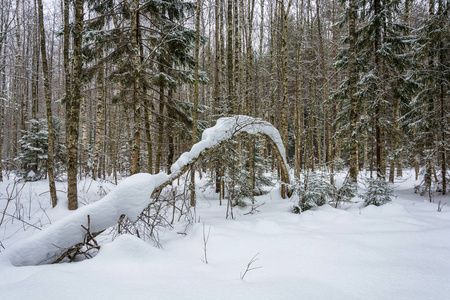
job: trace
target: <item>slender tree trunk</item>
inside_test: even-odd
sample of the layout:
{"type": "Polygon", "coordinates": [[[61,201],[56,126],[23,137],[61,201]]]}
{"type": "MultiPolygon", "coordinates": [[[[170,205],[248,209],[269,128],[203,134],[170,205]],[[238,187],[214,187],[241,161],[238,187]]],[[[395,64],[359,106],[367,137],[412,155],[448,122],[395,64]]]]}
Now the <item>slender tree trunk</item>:
{"type": "MultiPolygon", "coordinates": [[[[263,67],[259,65],[258,70],[259,75],[257,76],[258,80],[258,99],[260,99],[260,102],[255,101],[255,112],[257,117],[264,118],[264,115],[262,107],[263,107],[267,106],[264,104],[268,102],[265,101],[264,88],[264,77],[262,73],[263,67]]],[[[265,1],[261,0],[260,6],[261,8],[260,26],[259,31],[260,29],[259,35],[260,33],[259,40],[259,60],[261,61],[263,58],[263,53],[264,31],[264,25],[265,1]]]]}
{"type": "Polygon", "coordinates": [[[90,172],[89,160],[89,156],[88,141],[89,140],[88,133],[88,123],[89,117],[87,111],[87,98],[83,96],[80,104],[81,130],[81,135],[82,153],[80,156],[80,174],[83,174],[84,176],[88,176],[90,172]]]}
{"type": "Polygon", "coordinates": [[[234,88],[233,105],[233,109],[232,114],[239,114],[241,105],[240,106],[241,88],[241,79],[242,69],[240,56],[241,54],[240,32],[239,21],[239,9],[238,0],[234,0],[234,15],[233,13],[234,21],[234,72],[233,76],[234,80],[234,88]]]}
{"type": "Polygon", "coordinates": [[[139,172],[139,163],[140,141],[141,139],[140,132],[142,97],[141,88],[140,75],[139,38],[139,0],[134,0],[134,8],[132,9],[131,20],[131,44],[133,51],[132,57],[133,69],[133,109],[134,129],[133,138],[132,151],[131,174],[135,174],[139,172]]]}
{"type": "MultiPolygon", "coordinates": [[[[157,148],[155,162],[155,173],[157,173],[161,170],[163,151],[163,136],[165,128],[164,127],[165,124],[164,119],[164,111],[165,103],[164,105],[165,97],[165,91],[164,86],[161,85],[159,88],[159,109],[157,119],[158,127],[157,148]]],[[[160,65],[160,70],[162,73],[164,69],[162,65],[160,65]]]]}
{"type": "Polygon", "coordinates": [[[349,32],[349,52],[348,75],[349,78],[348,83],[348,95],[350,102],[350,145],[349,149],[350,155],[350,168],[349,175],[352,180],[356,182],[358,174],[358,143],[356,131],[357,130],[358,114],[358,101],[355,95],[358,76],[356,62],[356,23],[357,13],[356,0],[349,0],[349,13],[348,11],[349,24],[348,28],[349,32]]]}
{"type": "MultiPolygon", "coordinates": [[[[385,178],[386,173],[386,169],[385,140],[384,131],[382,127],[381,121],[385,114],[384,104],[377,98],[375,106],[375,128],[376,150],[376,160],[377,176],[381,178],[385,178]]],[[[384,92],[384,87],[385,83],[384,79],[385,75],[383,71],[385,71],[383,67],[383,62],[379,58],[378,50],[380,49],[382,41],[381,20],[377,24],[374,29],[375,38],[374,39],[374,60],[375,74],[380,80],[382,86],[378,89],[384,92]]],[[[381,4],[381,0],[374,0],[374,15],[379,17],[382,10],[381,4]]],[[[383,97],[381,94],[379,98],[383,97]]]]}
{"type": "Polygon", "coordinates": [[[295,156],[295,168],[294,170],[296,178],[300,178],[302,155],[302,150],[303,128],[303,108],[302,93],[303,85],[302,62],[302,53],[303,45],[302,41],[303,35],[303,13],[304,1],[302,0],[297,12],[297,18],[299,21],[298,28],[300,36],[298,40],[297,59],[297,66],[298,70],[297,81],[296,106],[296,123],[295,156]]]}
{"type": "Polygon", "coordinates": [[[285,11],[284,0],[280,0],[280,4],[283,35],[282,42],[281,48],[282,46],[283,64],[283,75],[282,108],[281,112],[282,124],[282,138],[284,146],[287,151],[288,148],[288,88],[288,78],[287,74],[288,70],[288,64],[287,41],[287,23],[291,4],[293,0],[289,0],[288,6],[285,11]]]}
{"type": "MultiPolygon", "coordinates": [[[[253,64],[252,36],[253,26],[253,21],[255,0],[248,0],[248,32],[247,41],[246,58],[247,62],[246,69],[246,82],[245,91],[246,97],[247,109],[246,114],[253,116],[255,115],[254,106],[254,101],[253,92],[250,88],[252,84],[253,64]]],[[[254,141],[250,139],[248,146],[249,164],[250,184],[252,191],[251,193],[252,195],[256,185],[255,178],[255,168],[254,159],[255,153],[254,141]]]]}
{"type": "MultiPolygon", "coordinates": [[[[399,147],[398,142],[395,136],[391,138],[391,142],[392,152],[394,153],[394,157],[392,159],[390,163],[389,178],[389,182],[394,183],[395,173],[395,167],[401,168],[401,164],[400,159],[397,155],[398,149],[399,147]]],[[[393,101],[393,122],[396,133],[395,133],[397,136],[400,130],[399,117],[399,100],[400,99],[396,98],[393,101]]]]}
{"type": "Polygon", "coordinates": [[[93,169],[92,176],[95,180],[96,177],[101,177],[101,170],[99,167],[99,161],[100,151],[103,146],[105,126],[105,107],[104,84],[103,85],[104,77],[104,66],[102,61],[103,59],[103,47],[99,44],[99,51],[101,55],[100,61],[98,66],[97,81],[97,96],[96,119],[95,125],[96,129],[93,153],[93,169]]]}
{"type": "MultiPolygon", "coordinates": [[[[269,104],[266,110],[265,115],[267,115],[266,119],[272,124],[275,124],[275,114],[271,112],[275,109],[275,74],[277,67],[276,53],[277,37],[277,33],[278,5],[278,0],[275,3],[275,8],[273,8],[273,2],[271,5],[271,10],[274,12],[270,14],[271,18],[270,43],[270,56],[271,60],[270,67],[270,78],[269,89],[270,93],[269,104]]],[[[272,170],[273,168],[274,160],[272,160],[272,170]]]]}
{"type": "Polygon", "coordinates": [[[235,101],[234,97],[235,93],[234,86],[234,74],[233,69],[234,71],[233,52],[233,0],[228,0],[227,11],[227,71],[228,93],[227,109],[226,114],[228,115],[234,113],[234,109],[235,101]]]}
{"type": "Polygon", "coordinates": [[[41,51],[42,65],[44,77],[44,91],[45,97],[47,118],[48,134],[48,147],[47,166],[50,194],[53,208],[57,203],[57,197],[54,176],[54,137],[52,117],[51,97],[52,99],[51,79],[49,74],[46,51],[46,47],[45,30],[43,20],[43,9],[42,0],[37,0],[38,6],[39,29],[40,31],[40,45],[41,51]]]}
{"type": "MultiPolygon", "coordinates": [[[[167,173],[171,175],[171,171],[170,168],[174,161],[174,154],[175,156],[174,149],[174,133],[173,131],[174,129],[170,120],[168,123],[167,121],[167,131],[166,129],[167,135],[168,152],[167,159],[167,173]]],[[[175,116],[175,112],[174,112],[172,107],[176,104],[173,103],[173,90],[174,89],[170,88],[168,90],[168,94],[167,98],[168,104],[167,109],[168,107],[168,116],[171,117],[175,116]]]]}
{"type": "Polygon", "coordinates": [[[64,98],[66,106],[66,128],[66,132],[68,132],[68,128],[69,123],[67,122],[70,118],[70,114],[71,98],[72,97],[71,90],[71,77],[70,72],[69,53],[70,41],[69,8],[69,4],[70,0],[64,0],[63,7],[64,30],[63,39],[63,59],[65,78],[64,77],[65,85],[65,93],[64,98]]]}
{"type": "Polygon", "coordinates": [[[6,90],[6,56],[4,52],[5,48],[3,47],[4,43],[7,38],[7,31],[9,23],[9,8],[11,7],[6,5],[3,0],[2,0],[0,4],[0,32],[1,30],[0,39],[0,182],[3,181],[3,164],[2,166],[4,140],[5,110],[6,103],[7,99],[6,90]]]}
{"type": "Polygon", "coordinates": [[[117,146],[117,141],[119,130],[119,122],[118,118],[119,114],[117,112],[118,109],[117,106],[113,106],[113,114],[112,118],[113,122],[110,126],[114,126],[113,131],[111,147],[111,159],[112,165],[113,171],[112,169],[113,174],[114,182],[117,186],[118,177],[117,179],[117,165],[118,167],[117,158],[117,151],[118,153],[117,146]]]}
{"type": "MultiPolygon", "coordinates": [[[[197,0],[196,19],[195,23],[196,35],[195,45],[194,52],[195,65],[194,74],[195,78],[194,87],[194,92],[193,99],[194,103],[193,108],[193,126],[192,130],[193,134],[193,145],[197,142],[198,137],[197,136],[197,122],[198,118],[197,111],[198,107],[199,85],[199,67],[200,37],[200,14],[202,3],[201,5],[201,0],[197,0]]],[[[196,204],[195,195],[195,169],[191,166],[191,190],[190,204],[193,208],[196,204]]]]}
{"type": "Polygon", "coordinates": [[[83,0],[75,0],[75,13],[73,35],[73,75],[72,96],[66,108],[70,113],[70,117],[66,120],[68,129],[66,133],[67,145],[68,193],[68,206],[69,210],[74,210],[78,208],[77,191],[77,162],[78,154],[79,122],[80,104],[82,100],[82,96],[81,92],[82,84],[81,80],[82,76],[82,43],[83,21],[83,0]]]}
{"type": "MultiPolygon", "coordinates": [[[[215,15],[215,49],[214,72],[214,79],[213,96],[214,100],[213,113],[213,117],[215,120],[220,113],[220,108],[221,103],[220,95],[221,77],[221,47],[220,38],[221,34],[220,29],[220,20],[219,9],[222,4],[220,0],[215,0],[214,17],[215,15]]],[[[215,192],[219,194],[221,189],[220,187],[221,183],[220,168],[219,164],[215,162],[214,166],[215,180],[215,192]]]]}
{"type": "MultiPolygon", "coordinates": [[[[39,75],[40,67],[39,69],[40,47],[40,42],[39,35],[40,33],[39,16],[37,16],[37,21],[38,25],[34,31],[33,29],[33,49],[32,62],[31,89],[31,120],[37,120],[37,110],[39,98],[39,75]]],[[[35,163],[31,166],[31,170],[36,174],[38,174],[38,165],[39,164],[35,163]]],[[[38,129],[35,125],[30,128],[33,134],[37,134],[38,129]]],[[[33,152],[32,158],[30,159],[34,162],[37,162],[37,153],[33,152]]],[[[35,3],[36,7],[36,12],[38,15],[39,6],[38,8],[38,3],[35,3]]],[[[34,141],[34,146],[38,148],[37,142],[38,141],[34,141]]]]}
{"type": "MultiPolygon", "coordinates": [[[[16,25],[17,53],[18,77],[18,82],[20,82],[18,88],[18,97],[20,109],[21,118],[20,119],[20,125],[16,134],[20,134],[20,130],[26,130],[28,120],[27,107],[27,103],[25,99],[26,95],[25,90],[25,86],[26,70],[24,58],[25,50],[25,34],[26,36],[25,27],[26,27],[25,20],[25,5],[24,1],[17,0],[16,13],[16,19],[15,17],[16,25]],[[23,10],[22,8],[23,16],[23,23],[20,22],[20,12],[19,5],[22,1],[23,10]],[[21,30],[22,25],[24,28],[24,39],[22,41],[21,30]]],[[[16,139],[16,145],[17,143],[17,137],[16,139]]],[[[18,149],[18,147],[15,148],[18,149]]]]}
{"type": "MultiPolygon", "coordinates": [[[[147,143],[147,172],[151,174],[153,174],[154,173],[153,168],[153,151],[151,135],[151,130],[150,132],[151,126],[151,119],[150,121],[151,115],[151,111],[149,106],[152,105],[151,99],[146,106],[144,111],[145,117],[145,128],[147,143]]],[[[148,98],[152,99],[150,94],[147,94],[151,97],[148,98]]]]}
{"type": "MultiPolygon", "coordinates": [[[[330,111],[329,94],[329,81],[327,77],[327,72],[325,60],[325,53],[323,39],[321,24],[320,9],[320,4],[319,0],[318,0],[316,7],[317,23],[319,43],[320,52],[321,60],[321,64],[323,84],[324,94],[325,111],[326,115],[325,118],[326,144],[324,145],[326,149],[325,161],[328,166],[330,166],[330,171],[332,168],[332,149],[331,130],[331,126],[333,122],[330,111]]],[[[330,183],[333,184],[334,182],[334,177],[331,171],[330,179],[330,183]]]]}

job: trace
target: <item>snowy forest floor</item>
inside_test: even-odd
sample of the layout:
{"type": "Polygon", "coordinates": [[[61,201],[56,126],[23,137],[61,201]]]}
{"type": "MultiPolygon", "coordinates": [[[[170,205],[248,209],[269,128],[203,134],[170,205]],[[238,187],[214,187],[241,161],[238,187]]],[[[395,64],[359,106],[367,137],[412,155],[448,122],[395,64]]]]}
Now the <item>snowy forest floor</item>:
{"type": "MultiPolygon", "coordinates": [[[[360,202],[337,209],[327,205],[299,214],[292,214],[289,200],[282,199],[278,188],[274,188],[267,194],[256,198],[256,205],[264,203],[256,214],[247,214],[252,207],[234,208],[235,220],[225,219],[227,205],[220,206],[218,196],[209,189],[198,189],[196,223],[189,227],[185,235],[176,233],[184,230],[185,223],[176,224],[174,229],[161,232],[161,249],[130,235],[121,236],[103,246],[97,256],[92,259],[74,263],[21,267],[11,266],[4,253],[0,253],[0,299],[208,299],[450,299],[450,197],[436,196],[431,204],[427,198],[414,193],[414,185],[418,185],[411,172],[405,172],[405,177],[396,180],[394,193],[397,197],[392,202],[380,207],[362,207],[360,202]],[[208,264],[205,263],[203,230],[210,234],[206,249],[208,264]],[[251,265],[252,270],[241,280],[249,262],[255,255],[257,260],[251,265]],[[437,212],[439,202],[446,203],[441,212],[437,212]]],[[[46,226],[69,214],[63,192],[58,193],[61,202],[55,209],[51,209],[47,181],[24,184],[18,197],[10,202],[0,229],[0,251],[38,231],[35,227],[46,226]],[[13,219],[11,215],[18,216],[21,220],[13,219]]],[[[91,203],[99,199],[114,187],[111,183],[88,180],[79,183],[81,204],[91,203]]],[[[13,189],[13,176],[0,183],[0,212],[4,211],[8,196],[13,189]]],[[[57,183],[57,190],[64,191],[64,183],[57,183]]],[[[198,184],[205,185],[205,179],[198,184]]]]}

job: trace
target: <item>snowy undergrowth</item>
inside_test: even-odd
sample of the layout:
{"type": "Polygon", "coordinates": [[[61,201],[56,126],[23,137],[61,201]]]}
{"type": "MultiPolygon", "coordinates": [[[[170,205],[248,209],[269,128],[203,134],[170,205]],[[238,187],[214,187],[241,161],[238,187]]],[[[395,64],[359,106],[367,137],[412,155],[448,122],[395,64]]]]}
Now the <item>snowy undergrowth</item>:
{"type": "MultiPolygon", "coordinates": [[[[78,263],[13,268],[0,252],[0,299],[218,299],[447,299],[450,294],[450,262],[448,255],[450,248],[450,207],[444,206],[441,212],[437,212],[437,203],[429,203],[426,198],[413,193],[414,180],[406,178],[395,185],[393,201],[380,207],[355,205],[339,210],[326,205],[306,211],[299,215],[290,213],[289,201],[280,198],[278,188],[267,194],[256,198],[256,205],[266,203],[258,208],[259,213],[245,215],[252,207],[235,208],[235,220],[225,219],[226,205],[219,206],[218,196],[209,189],[198,196],[196,213],[197,221],[185,234],[177,234],[185,225],[176,223],[174,229],[166,232],[161,241],[162,250],[132,236],[124,235],[103,246],[95,258],[78,263]],[[253,256],[257,254],[259,259],[253,266],[262,268],[251,271],[241,281],[240,276],[253,256]],[[203,225],[211,232],[207,247],[208,265],[202,261],[204,254],[203,225]]],[[[13,236],[5,242],[8,246],[33,233],[32,229],[13,236]]],[[[48,216],[57,218],[68,212],[61,208],[47,210],[48,216]]],[[[35,183],[35,190],[46,190],[46,181],[35,183]]],[[[450,202],[449,197],[436,197],[436,201],[450,202]]],[[[19,223],[15,223],[1,229],[8,232],[19,223]]],[[[5,183],[0,184],[3,193],[5,183]]]]}

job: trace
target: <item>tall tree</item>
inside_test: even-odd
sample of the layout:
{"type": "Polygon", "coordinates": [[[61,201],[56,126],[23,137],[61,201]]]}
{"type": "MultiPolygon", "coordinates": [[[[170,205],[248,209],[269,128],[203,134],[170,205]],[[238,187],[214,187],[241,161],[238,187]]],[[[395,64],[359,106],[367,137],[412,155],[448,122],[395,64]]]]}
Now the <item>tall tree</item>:
{"type": "Polygon", "coordinates": [[[236,104],[235,94],[234,75],[234,70],[235,70],[234,66],[233,43],[233,0],[228,0],[227,5],[227,41],[226,46],[227,58],[226,62],[227,68],[227,73],[228,93],[226,109],[226,114],[234,114],[234,108],[236,104]]]}
{"type": "Polygon", "coordinates": [[[7,38],[7,34],[9,27],[10,22],[9,21],[11,2],[7,1],[1,0],[0,6],[0,72],[0,181],[3,181],[3,163],[2,165],[3,157],[4,138],[4,134],[5,116],[4,118],[6,104],[7,100],[6,79],[6,51],[4,46],[6,43],[7,38]]]}
{"type": "Polygon", "coordinates": [[[67,121],[66,119],[67,127],[66,137],[67,149],[67,167],[68,193],[68,206],[69,210],[74,210],[78,208],[77,183],[78,150],[79,128],[79,122],[80,104],[82,100],[82,79],[83,73],[82,66],[83,62],[82,57],[82,36],[83,32],[84,0],[75,0],[75,10],[73,36],[73,79],[71,89],[71,95],[70,99],[66,99],[66,110],[69,114],[67,121]]]}
{"type": "Polygon", "coordinates": [[[47,59],[46,46],[46,38],[44,25],[43,18],[43,7],[42,0],[37,0],[38,8],[39,29],[40,33],[40,42],[42,65],[43,72],[44,78],[44,89],[46,108],[47,119],[48,137],[47,171],[48,175],[50,194],[53,208],[57,203],[57,197],[54,176],[54,134],[53,125],[52,102],[52,90],[51,81],[47,59]]]}
{"type": "Polygon", "coordinates": [[[132,152],[131,173],[132,174],[139,172],[139,165],[140,142],[141,138],[140,133],[140,126],[141,114],[142,100],[141,77],[141,69],[139,53],[139,36],[140,38],[139,29],[139,10],[140,0],[133,0],[133,4],[131,10],[131,39],[132,59],[133,71],[132,75],[133,81],[133,110],[134,128],[132,152]]]}
{"type": "MultiPolygon", "coordinates": [[[[197,136],[198,124],[197,126],[198,120],[198,116],[197,112],[198,108],[199,88],[199,63],[200,41],[200,20],[201,4],[201,0],[197,0],[196,14],[195,25],[196,33],[195,46],[194,50],[195,52],[194,57],[195,61],[194,74],[194,79],[193,112],[193,120],[192,135],[193,143],[196,143],[198,138],[197,136]]],[[[190,205],[194,207],[196,203],[195,198],[195,169],[191,167],[191,192],[190,205]]]]}

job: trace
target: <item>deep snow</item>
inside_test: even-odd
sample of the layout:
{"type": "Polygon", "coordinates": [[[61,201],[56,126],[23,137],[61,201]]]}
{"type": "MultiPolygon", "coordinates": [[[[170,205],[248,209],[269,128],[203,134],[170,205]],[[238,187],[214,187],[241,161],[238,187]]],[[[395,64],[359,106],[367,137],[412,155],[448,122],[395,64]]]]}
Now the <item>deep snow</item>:
{"type": "MultiPolygon", "coordinates": [[[[282,199],[277,188],[268,194],[257,198],[260,212],[252,215],[245,215],[251,208],[234,209],[236,220],[225,219],[226,205],[219,206],[218,196],[209,190],[198,195],[196,213],[198,222],[188,229],[187,235],[177,234],[179,227],[164,233],[161,242],[163,250],[132,236],[122,236],[103,246],[95,258],[77,263],[20,267],[12,267],[3,250],[0,254],[0,299],[256,299],[450,299],[450,197],[435,197],[435,204],[414,193],[413,187],[416,182],[405,174],[405,179],[398,182],[394,192],[398,196],[392,203],[379,207],[370,206],[363,209],[358,203],[340,210],[327,205],[298,215],[291,213],[289,200],[282,199]],[[208,264],[203,263],[203,223],[210,234],[207,246],[208,264]],[[239,279],[251,258],[259,252],[258,259],[252,266],[261,267],[246,274],[244,280],[239,279]],[[436,212],[439,199],[448,203],[440,212],[436,212]]],[[[68,214],[75,214],[64,209],[64,203],[53,210],[48,207],[48,193],[42,194],[47,188],[45,180],[28,184],[23,188],[21,204],[10,204],[9,210],[23,209],[24,221],[38,225],[59,219],[68,214]]],[[[25,231],[23,222],[10,220],[0,226],[0,242],[7,248],[38,231],[30,227],[25,231]]],[[[80,186],[85,202],[100,199],[99,191],[113,189],[111,184],[92,182],[81,182],[80,186]]],[[[0,193],[5,194],[8,181],[0,183],[0,193]]],[[[6,202],[1,195],[0,208],[2,212],[6,202]]]]}

